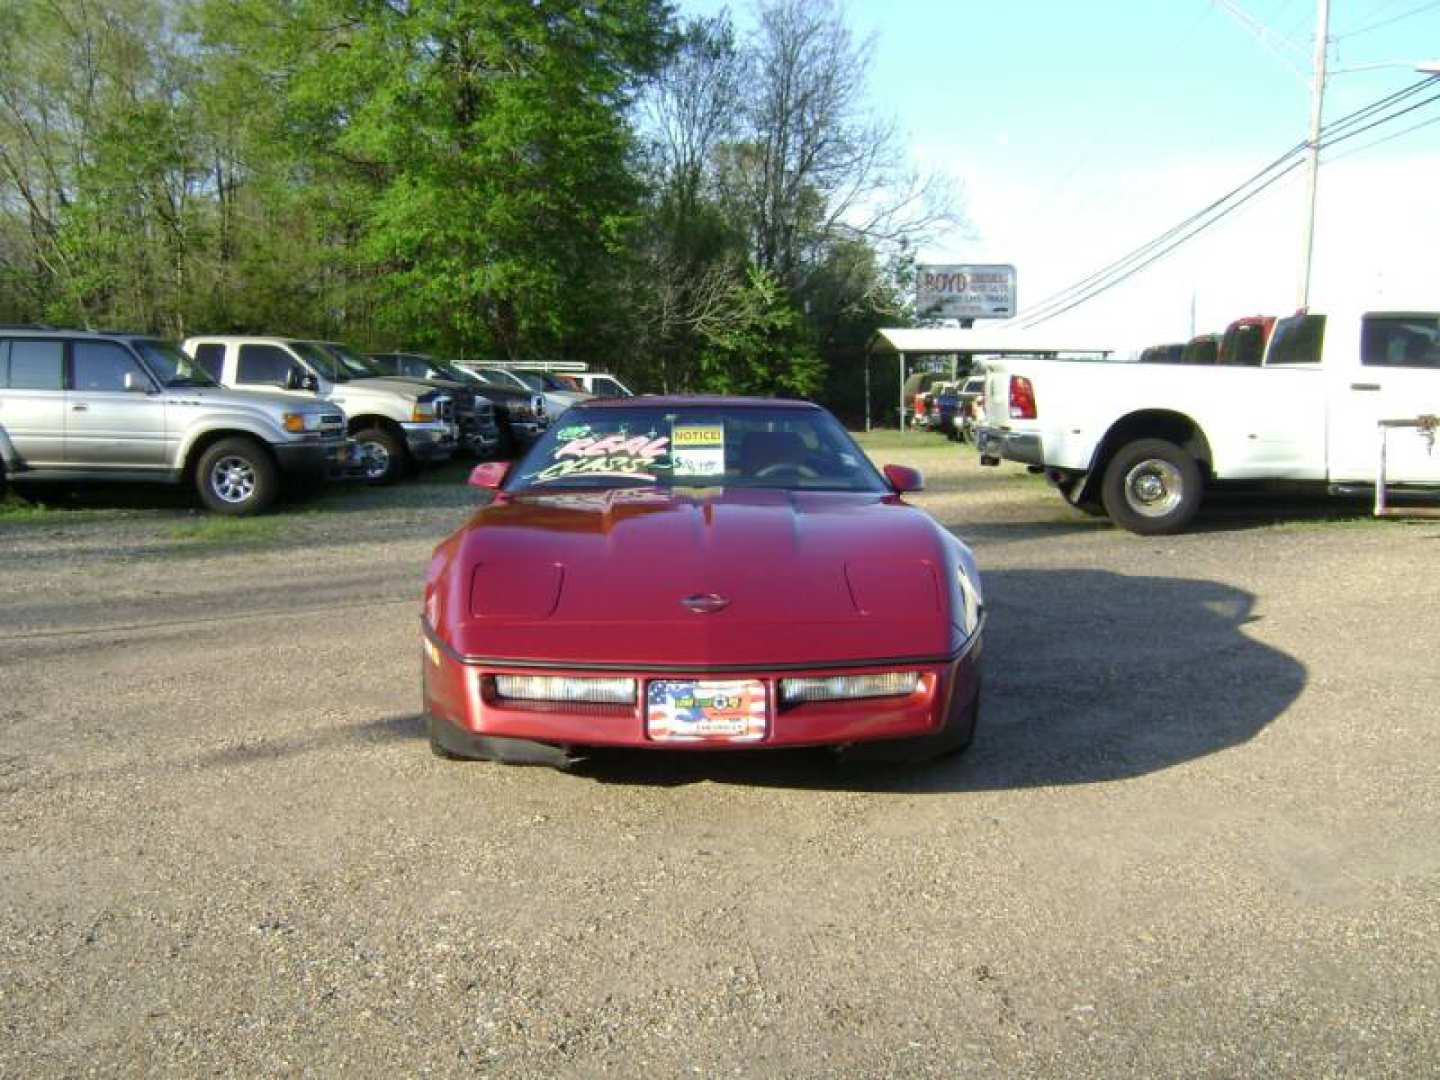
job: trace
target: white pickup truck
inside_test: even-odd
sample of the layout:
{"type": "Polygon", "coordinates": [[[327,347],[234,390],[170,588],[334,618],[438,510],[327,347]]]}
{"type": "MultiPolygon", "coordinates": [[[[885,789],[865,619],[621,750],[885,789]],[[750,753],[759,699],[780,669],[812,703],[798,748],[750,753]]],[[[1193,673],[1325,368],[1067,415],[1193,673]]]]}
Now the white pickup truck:
{"type": "MultiPolygon", "coordinates": [[[[1412,419],[1440,414],[1440,313],[1433,311],[1371,311],[1349,314],[1299,314],[1277,321],[1260,367],[1096,363],[1003,357],[986,362],[985,416],[976,436],[983,465],[1005,459],[1041,469],[1071,504],[1143,535],[1181,532],[1196,513],[1207,485],[1270,480],[1335,488],[1375,484],[1382,420],[1412,419]]],[[[1440,488],[1440,452],[1433,452],[1434,428],[1399,428],[1388,432],[1386,485],[1440,488]]]]}

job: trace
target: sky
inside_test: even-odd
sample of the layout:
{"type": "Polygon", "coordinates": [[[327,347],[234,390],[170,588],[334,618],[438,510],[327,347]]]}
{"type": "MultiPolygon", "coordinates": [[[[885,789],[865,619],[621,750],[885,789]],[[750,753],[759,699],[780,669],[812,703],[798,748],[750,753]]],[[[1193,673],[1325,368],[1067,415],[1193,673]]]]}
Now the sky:
{"type": "MultiPolygon", "coordinates": [[[[1015,264],[1021,312],[1162,233],[1258,171],[1307,136],[1311,95],[1309,78],[1318,0],[850,0],[843,9],[856,36],[874,35],[871,98],[876,112],[899,121],[914,162],[955,179],[968,226],[934,240],[921,261],[1015,264]],[[1268,30],[1265,41],[1225,8],[1228,3],[1268,30]]],[[[1440,101],[1339,146],[1321,160],[1311,307],[1440,303],[1440,101]]],[[[1221,223],[1129,281],[1043,326],[1067,339],[1121,347],[1184,340],[1193,332],[1218,331],[1239,315],[1289,313],[1298,303],[1306,170],[1297,170],[1221,223]]],[[[1440,60],[1440,0],[1331,0],[1327,123],[1418,80],[1414,63],[1440,60]]],[[[681,0],[683,14],[712,14],[728,5],[745,27],[749,1],[681,0]]]]}

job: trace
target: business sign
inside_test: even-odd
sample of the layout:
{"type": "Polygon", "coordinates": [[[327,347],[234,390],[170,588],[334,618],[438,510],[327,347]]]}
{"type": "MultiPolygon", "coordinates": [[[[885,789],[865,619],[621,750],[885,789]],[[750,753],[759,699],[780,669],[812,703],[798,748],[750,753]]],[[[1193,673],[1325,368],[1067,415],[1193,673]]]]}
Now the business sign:
{"type": "Polygon", "coordinates": [[[916,315],[922,319],[1011,318],[1017,313],[1017,278],[1015,266],[1005,264],[963,264],[959,265],[917,265],[916,291],[916,315]]]}

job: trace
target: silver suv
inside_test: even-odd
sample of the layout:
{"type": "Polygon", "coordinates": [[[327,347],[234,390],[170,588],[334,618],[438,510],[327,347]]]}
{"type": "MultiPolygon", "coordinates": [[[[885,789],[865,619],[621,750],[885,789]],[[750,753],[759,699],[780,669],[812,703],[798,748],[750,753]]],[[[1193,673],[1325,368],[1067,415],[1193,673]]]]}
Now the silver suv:
{"type": "Polygon", "coordinates": [[[320,481],[358,467],[359,453],[347,438],[344,412],[326,403],[296,401],[279,394],[224,390],[173,345],[144,335],[0,326],[0,479],[20,486],[51,481],[115,480],[194,484],[206,507],[223,514],[258,513],[277,496],[282,474],[320,481]]]}

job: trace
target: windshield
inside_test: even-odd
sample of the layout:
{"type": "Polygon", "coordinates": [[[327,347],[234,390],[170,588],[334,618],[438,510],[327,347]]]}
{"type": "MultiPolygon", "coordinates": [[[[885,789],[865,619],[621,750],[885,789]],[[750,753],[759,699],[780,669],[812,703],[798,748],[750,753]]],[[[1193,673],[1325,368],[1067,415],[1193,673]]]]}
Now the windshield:
{"type": "Polygon", "coordinates": [[[480,370],[480,374],[488,381],[496,385],[513,387],[519,389],[539,389],[520,379],[514,372],[503,369],[484,368],[480,370]]]}
{"type": "Polygon", "coordinates": [[[215,387],[219,384],[191,358],[173,344],[153,339],[136,339],[130,342],[141,355],[155,377],[167,388],[196,387],[215,387]]]}
{"type": "Polygon", "coordinates": [[[314,368],[322,378],[334,383],[342,383],[350,381],[351,377],[346,368],[328,351],[312,343],[295,341],[288,343],[291,349],[314,368]]]}
{"type": "Polygon", "coordinates": [[[381,377],[385,374],[365,360],[358,352],[340,343],[330,342],[315,343],[319,349],[332,355],[350,379],[360,379],[381,377]]]}
{"type": "Polygon", "coordinates": [[[483,383],[487,381],[473,372],[445,361],[431,360],[431,366],[440,377],[458,382],[473,383],[483,383]]]}
{"type": "Polygon", "coordinates": [[[793,408],[655,407],[585,409],[583,405],[566,413],[564,424],[550,429],[520,461],[504,488],[509,491],[635,487],[730,487],[879,493],[889,490],[873,465],[829,412],[793,408]]]}
{"type": "Polygon", "coordinates": [[[531,390],[543,391],[549,388],[543,378],[539,373],[524,371],[516,371],[509,373],[531,390]]]}

